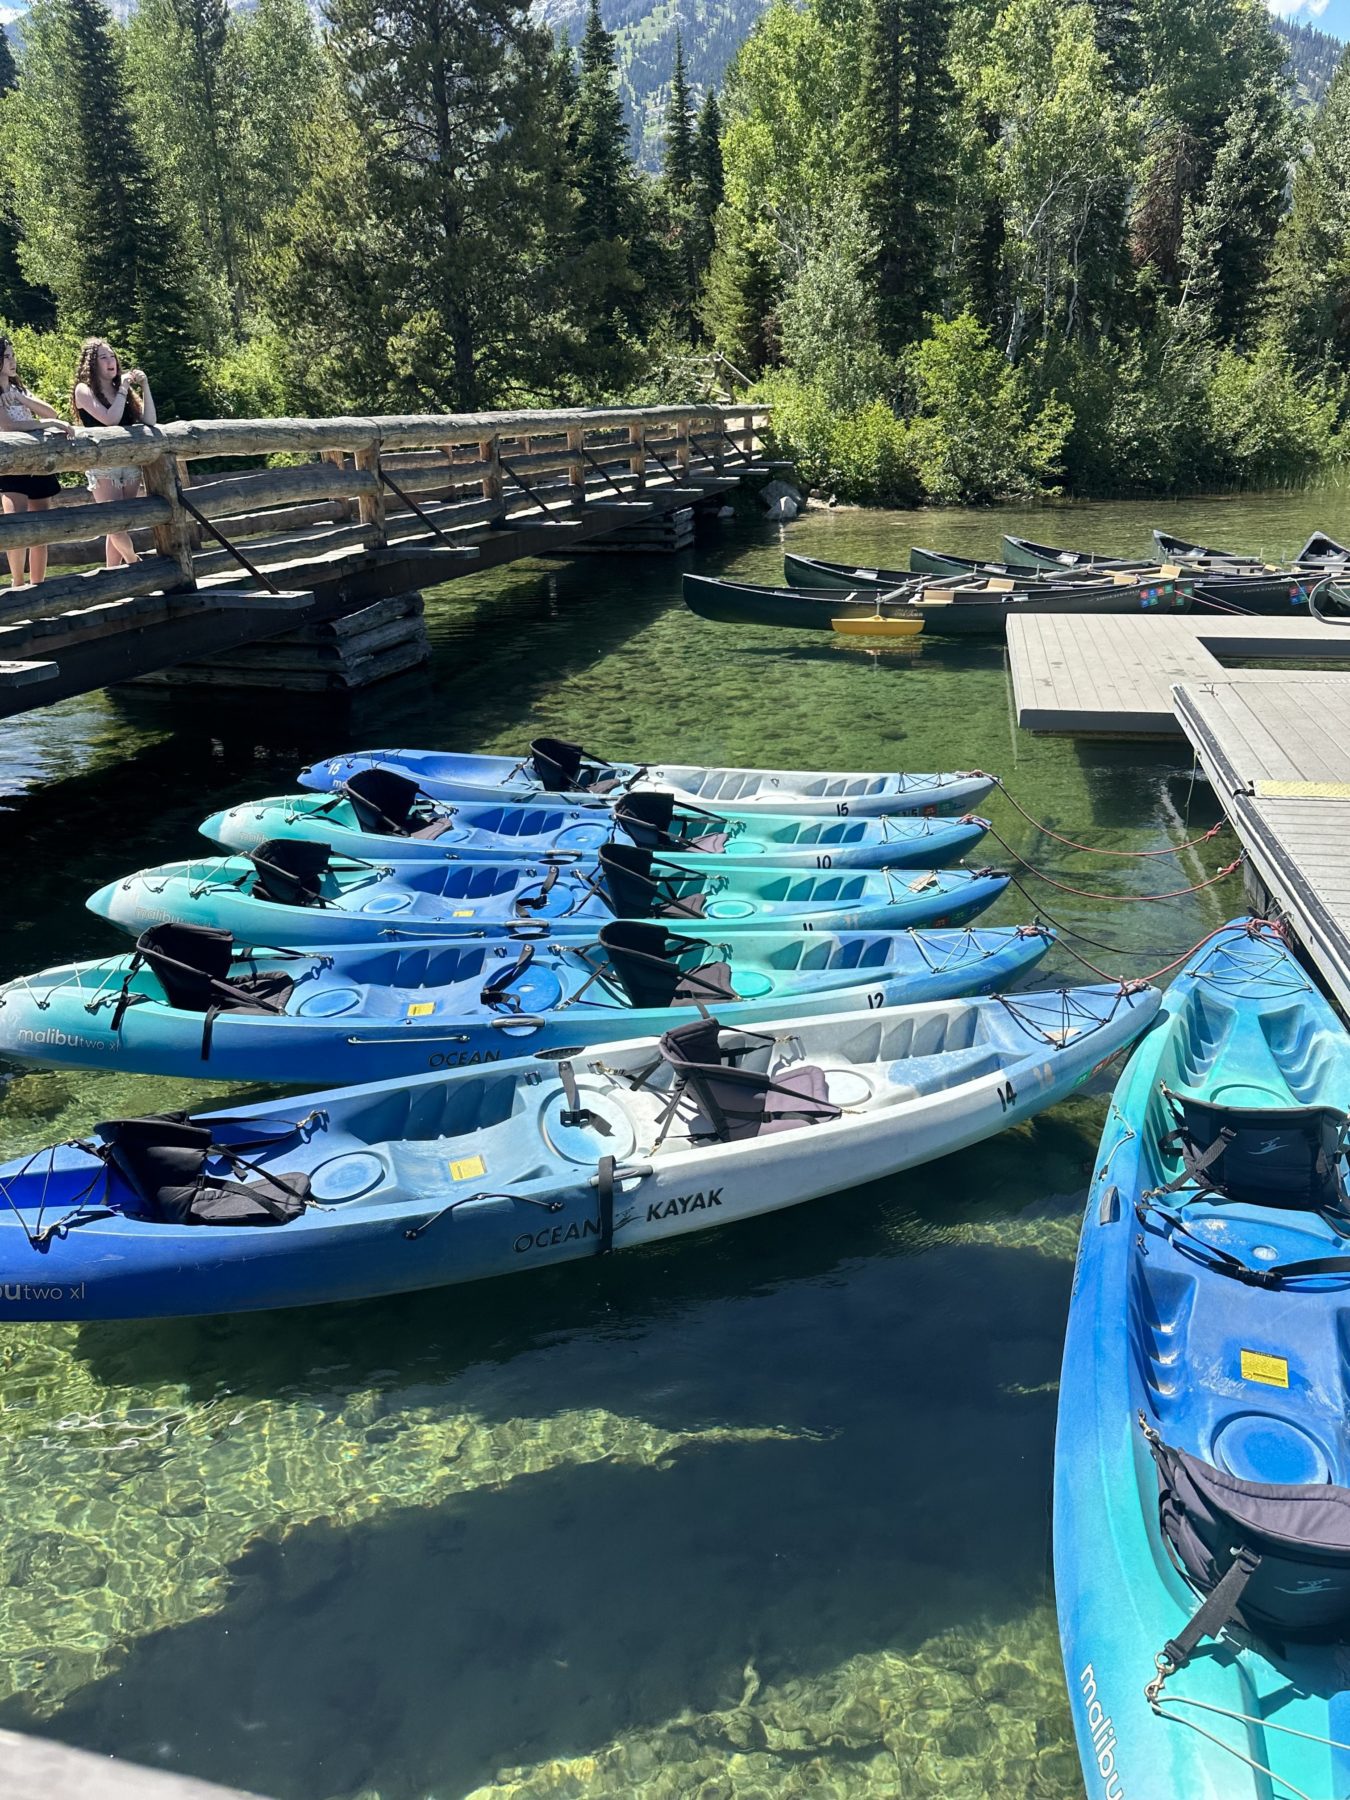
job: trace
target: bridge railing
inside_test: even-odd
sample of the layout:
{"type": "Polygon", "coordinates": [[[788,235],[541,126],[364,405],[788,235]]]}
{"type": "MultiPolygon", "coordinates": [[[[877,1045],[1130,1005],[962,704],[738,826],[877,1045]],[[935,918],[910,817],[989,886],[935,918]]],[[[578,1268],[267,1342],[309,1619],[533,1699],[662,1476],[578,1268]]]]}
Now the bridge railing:
{"type": "Polygon", "coordinates": [[[159,425],[77,430],[70,439],[53,430],[0,432],[0,474],[54,474],[136,466],[142,470],[145,495],[93,507],[80,489],[64,489],[48,510],[0,516],[0,551],[37,544],[60,546],[52,562],[101,562],[105,533],[127,531],[146,553],[134,564],[54,579],[0,598],[0,614],[106,603],[145,593],[190,593],[201,580],[239,565],[198,521],[211,521],[262,570],[338,550],[379,550],[398,542],[432,541],[429,523],[452,541],[482,525],[517,520],[523,526],[596,505],[641,499],[649,486],[675,487],[699,473],[729,473],[754,461],[767,423],[765,408],[709,404],[439,415],[189,421],[159,425]],[[196,461],[284,457],[299,461],[191,480],[196,461]]]}

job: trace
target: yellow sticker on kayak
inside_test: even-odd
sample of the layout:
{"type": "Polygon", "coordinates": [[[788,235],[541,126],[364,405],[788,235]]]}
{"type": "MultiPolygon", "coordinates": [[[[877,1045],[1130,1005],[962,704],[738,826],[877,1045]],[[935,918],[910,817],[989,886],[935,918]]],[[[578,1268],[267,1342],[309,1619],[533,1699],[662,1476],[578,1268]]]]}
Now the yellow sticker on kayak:
{"type": "Polygon", "coordinates": [[[1242,1380],[1284,1388],[1289,1386],[1288,1360],[1283,1357],[1242,1349],[1239,1354],[1242,1380]]]}
{"type": "Polygon", "coordinates": [[[456,918],[470,918],[474,916],[474,909],[456,909],[452,912],[452,916],[456,918]]]}
{"type": "Polygon", "coordinates": [[[428,1015],[433,1013],[435,1009],[435,1003],[425,1002],[423,1003],[410,1003],[407,1009],[407,1017],[419,1017],[428,1015]]]}
{"type": "Polygon", "coordinates": [[[452,1180],[457,1182],[482,1177],[485,1173],[485,1163],[481,1155],[450,1162],[450,1172],[452,1180]]]}

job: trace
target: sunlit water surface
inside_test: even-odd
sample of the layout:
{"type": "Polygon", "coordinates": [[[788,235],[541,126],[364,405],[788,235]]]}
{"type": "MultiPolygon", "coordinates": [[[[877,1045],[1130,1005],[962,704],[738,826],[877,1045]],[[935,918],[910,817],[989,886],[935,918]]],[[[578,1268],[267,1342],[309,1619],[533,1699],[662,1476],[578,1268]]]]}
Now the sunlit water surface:
{"type": "MultiPolygon", "coordinates": [[[[1100,1088],[999,1139],[916,1174],[664,1248],[411,1299],[210,1322],[18,1326],[0,1330],[0,1723],[289,1800],[460,1800],[463,1795],[753,1800],[804,1795],[1063,1800],[1080,1792],[1061,1683],[1049,1580],[1049,1506],[1058,1361],[1078,1219],[1105,1103],[1100,1088]]],[[[729,629],[695,621],[677,599],[683,566],[775,580],[783,545],[843,561],[903,563],[910,541],[992,556],[1002,529],[1125,553],[1146,551],[1150,523],[1278,556],[1319,527],[1346,535],[1344,490],[1159,506],[944,514],[812,513],[789,529],[727,523],[690,558],[521,565],[428,595],[435,664],[344,707],[277,694],[241,700],[121,689],[31,715],[0,731],[9,926],[0,975],[120,945],[82,901],[109,877],[192,850],[196,825],[214,807],[289,789],[302,761],[363,742],[516,752],[543,730],[619,757],[843,768],[990,768],[1035,817],[1103,849],[1153,849],[1197,835],[1217,816],[1179,748],[1034,740],[1013,730],[1001,645],[900,644],[877,652],[803,634],[729,629]]],[[[1157,904],[1102,903],[1028,879],[990,922],[1049,914],[1108,946],[1079,948],[1112,972],[1164,964],[1241,904],[1236,882],[1157,904]]],[[[220,1086],[113,1075],[13,1071],[0,1100],[4,1155],[25,1151],[109,1116],[202,1102],[220,1086]]],[[[1069,888],[1125,896],[1189,887],[1232,856],[1227,838],[1149,863],[1080,854],[1046,841],[1000,799],[990,809],[1010,848],[1069,888]]],[[[1057,951],[1045,979],[1089,978],[1057,951]]]]}

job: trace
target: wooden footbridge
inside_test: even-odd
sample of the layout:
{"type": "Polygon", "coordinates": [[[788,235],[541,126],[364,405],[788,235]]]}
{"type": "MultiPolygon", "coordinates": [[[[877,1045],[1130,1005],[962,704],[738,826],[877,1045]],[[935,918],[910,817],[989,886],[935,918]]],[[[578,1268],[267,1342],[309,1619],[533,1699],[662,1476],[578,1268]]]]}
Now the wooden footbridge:
{"type": "Polygon", "coordinates": [[[765,410],[702,403],[629,409],[170,423],[165,426],[0,433],[0,475],[79,472],[139,466],[146,493],[130,501],[94,506],[82,488],[65,488],[50,509],[0,517],[0,550],[49,543],[54,564],[102,561],[105,532],[129,532],[142,554],[138,563],[56,576],[37,586],[0,591],[0,718],[312,625],[346,618],[376,601],[524,557],[552,554],[718,498],[759,469],[765,410]]]}

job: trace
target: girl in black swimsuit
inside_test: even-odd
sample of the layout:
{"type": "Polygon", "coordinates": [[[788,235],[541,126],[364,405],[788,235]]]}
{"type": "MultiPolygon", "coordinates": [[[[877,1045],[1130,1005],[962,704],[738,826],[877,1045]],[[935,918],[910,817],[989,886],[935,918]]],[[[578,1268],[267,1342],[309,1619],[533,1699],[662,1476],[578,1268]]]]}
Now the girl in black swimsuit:
{"type": "MultiPolygon", "coordinates": [[[[32,430],[43,419],[63,424],[55,410],[27,392],[17,374],[14,348],[9,338],[0,334],[0,431],[32,430]]],[[[20,475],[0,473],[0,503],[5,514],[47,510],[51,499],[59,493],[59,482],[54,475],[20,475]]],[[[45,544],[15,547],[6,551],[12,589],[24,585],[25,557],[32,586],[44,581],[49,550],[45,544]]],[[[68,436],[71,428],[63,426],[68,436]]]]}

